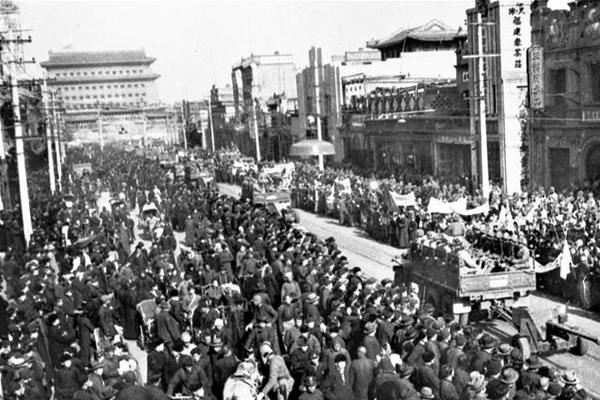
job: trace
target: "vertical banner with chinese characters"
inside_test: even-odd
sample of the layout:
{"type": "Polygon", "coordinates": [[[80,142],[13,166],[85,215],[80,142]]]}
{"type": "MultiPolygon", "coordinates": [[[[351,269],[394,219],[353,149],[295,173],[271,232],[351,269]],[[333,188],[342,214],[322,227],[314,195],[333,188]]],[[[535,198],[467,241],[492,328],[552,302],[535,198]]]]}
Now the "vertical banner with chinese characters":
{"type": "Polygon", "coordinates": [[[543,47],[535,45],[529,49],[528,54],[529,84],[529,108],[536,110],[541,110],[545,108],[544,93],[544,75],[543,62],[544,56],[543,47]]]}
{"type": "Polygon", "coordinates": [[[522,168],[515,167],[522,164],[521,150],[522,140],[522,126],[520,117],[526,105],[528,80],[527,67],[527,52],[531,44],[531,30],[530,19],[531,1],[506,1],[502,0],[498,2],[497,19],[497,27],[499,36],[502,104],[503,117],[499,127],[501,166],[504,190],[510,194],[521,192],[522,174],[522,168]]]}

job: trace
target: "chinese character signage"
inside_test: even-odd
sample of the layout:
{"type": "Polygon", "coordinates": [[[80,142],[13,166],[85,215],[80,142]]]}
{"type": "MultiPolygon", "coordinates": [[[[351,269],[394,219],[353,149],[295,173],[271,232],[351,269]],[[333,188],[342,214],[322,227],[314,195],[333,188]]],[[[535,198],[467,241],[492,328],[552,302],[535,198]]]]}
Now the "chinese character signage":
{"type": "Polygon", "coordinates": [[[544,100],[544,81],[543,58],[544,58],[543,47],[535,45],[530,48],[528,54],[529,80],[529,102],[530,108],[538,110],[543,109],[545,105],[544,100]]]}
{"type": "Polygon", "coordinates": [[[526,11],[525,4],[522,2],[518,2],[514,5],[508,7],[509,20],[512,24],[512,32],[513,56],[514,68],[519,69],[524,68],[524,64],[523,60],[524,54],[527,49],[524,49],[523,35],[530,36],[530,30],[523,30],[523,25],[529,25],[529,17],[526,11]]]}

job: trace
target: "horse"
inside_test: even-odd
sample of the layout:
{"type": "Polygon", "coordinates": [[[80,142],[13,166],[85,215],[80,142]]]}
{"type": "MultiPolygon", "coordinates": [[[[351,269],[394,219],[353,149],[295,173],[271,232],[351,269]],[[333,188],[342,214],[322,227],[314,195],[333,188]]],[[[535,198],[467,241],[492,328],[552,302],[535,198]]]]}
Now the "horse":
{"type": "Polygon", "coordinates": [[[259,388],[262,378],[254,361],[250,359],[240,363],[237,368],[236,372],[226,381],[223,392],[223,400],[260,400],[264,398],[263,394],[259,392],[259,388]]]}

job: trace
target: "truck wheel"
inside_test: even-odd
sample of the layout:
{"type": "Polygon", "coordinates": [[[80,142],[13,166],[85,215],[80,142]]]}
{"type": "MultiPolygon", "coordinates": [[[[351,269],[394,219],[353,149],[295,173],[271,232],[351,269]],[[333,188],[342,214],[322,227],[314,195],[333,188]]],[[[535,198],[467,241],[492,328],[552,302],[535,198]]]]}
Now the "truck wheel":
{"type": "Polygon", "coordinates": [[[531,348],[528,337],[520,336],[517,335],[513,340],[516,347],[520,349],[522,353],[524,361],[525,360],[529,358],[530,358],[532,351],[531,353],[531,348]]]}
{"type": "Polygon", "coordinates": [[[573,354],[580,356],[582,356],[586,354],[588,350],[588,342],[587,340],[582,338],[583,337],[579,337],[578,336],[576,345],[572,350],[573,354]]]}

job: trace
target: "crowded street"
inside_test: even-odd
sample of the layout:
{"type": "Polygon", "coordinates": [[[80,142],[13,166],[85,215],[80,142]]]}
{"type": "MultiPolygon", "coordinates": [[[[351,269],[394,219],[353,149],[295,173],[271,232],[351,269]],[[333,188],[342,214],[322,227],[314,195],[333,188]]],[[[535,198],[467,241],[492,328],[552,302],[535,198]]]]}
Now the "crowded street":
{"type": "Polygon", "coordinates": [[[553,0],[241,1],[1,1],[0,6],[0,239],[0,400],[600,400],[600,0],[553,0]]]}

